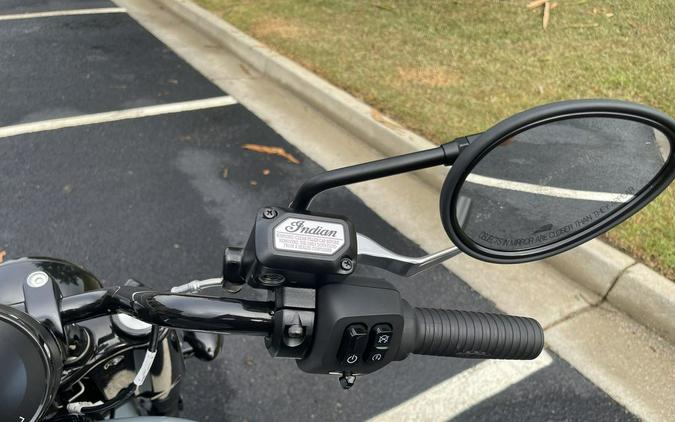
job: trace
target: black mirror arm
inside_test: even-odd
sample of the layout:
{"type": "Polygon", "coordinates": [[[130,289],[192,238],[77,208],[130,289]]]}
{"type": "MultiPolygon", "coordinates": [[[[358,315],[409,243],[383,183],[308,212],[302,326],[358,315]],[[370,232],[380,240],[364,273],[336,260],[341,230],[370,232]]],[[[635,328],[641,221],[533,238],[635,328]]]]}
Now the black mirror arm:
{"type": "Polygon", "coordinates": [[[461,137],[432,149],[402,155],[324,172],[311,178],[302,185],[297,192],[290,206],[296,212],[302,212],[307,210],[313,198],[318,194],[326,190],[337,187],[418,170],[440,165],[452,165],[463,149],[478,136],[472,135],[467,137],[461,137]]]}

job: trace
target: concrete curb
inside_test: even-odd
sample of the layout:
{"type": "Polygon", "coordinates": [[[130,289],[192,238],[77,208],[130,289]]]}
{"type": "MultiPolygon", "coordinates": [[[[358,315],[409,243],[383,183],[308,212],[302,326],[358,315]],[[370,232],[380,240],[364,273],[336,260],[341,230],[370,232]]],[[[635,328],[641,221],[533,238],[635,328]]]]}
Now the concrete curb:
{"type": "MultiPolygon", "coordinates": [[[[403,127],[352,96],[266,46],[214,15],[188,0],[161,0],[161,4],[204,34],[217,41],[258,72],[298,96],[338,125],[362,140],[381,154],[387,156],[402,154],[431,148],[436,145],[403,127]]],[[[675,284],[666,278],[599,240],[594,240],[577,248],[547,260],[552,267],[574,281],[598,294],[613,305],[644,325],[651,328],[675,344],[675,284]]],[[[418,177],[435,189],[440,189],[447,170],[441,167],[417,172],[418,177]]]]}

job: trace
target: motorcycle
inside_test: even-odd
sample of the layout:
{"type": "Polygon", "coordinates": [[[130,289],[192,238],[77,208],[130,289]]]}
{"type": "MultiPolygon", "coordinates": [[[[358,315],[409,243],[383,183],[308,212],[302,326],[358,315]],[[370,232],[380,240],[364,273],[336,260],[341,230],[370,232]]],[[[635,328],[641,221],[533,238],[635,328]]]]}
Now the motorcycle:
{"type": "Polygon", "coordinates": [[[180,390],[185,358],[194,357],[209,362],[219,354],[223,333],[261,336],[272,358],[294,358],[300,370],[314,374],[334,374],[343,388],[351,388],[357,379],[413,354],[479,359],[535,359],[544,348],[544,331],[538,322],[528,317],[412,307],[386,279],[355,275],[356,266],[372,266],[409,278],[462,252],[486,262],[508,264],[535,261],[566,251],[596,237],[630,217],[660,194],[675,179],[675,120],[660,111],[628,102],[609,100],[573,100],[545,105],[514,115],[482,133],[461,137],[432,149],[325,172],[304,182],[288,207],[270,205],[259,208],[246,246],[225,248],[221,276],[180,285],[167,292],[156,291],[133,279],[118,287],[104,288],[94,275],[74,264],[53,258],[20,258],[0,264],[0,358],[5,364],[0,376],[0,419],[4,421],[83,421],[126,418],[130,421],[177,420],[182,406],[180,390]],[[440,221],[455,246],[424,257],[402,257],[358,232],[347,217],[308,210],[314,196],[332,188],[441,165],[451,166],[440,194],[440,221]],[[266,293],[267,300],[245,300],[236,296],[244,288],[266,293]],[[199,293],[214,286],[222,289],[218,295],[199,293]]]}

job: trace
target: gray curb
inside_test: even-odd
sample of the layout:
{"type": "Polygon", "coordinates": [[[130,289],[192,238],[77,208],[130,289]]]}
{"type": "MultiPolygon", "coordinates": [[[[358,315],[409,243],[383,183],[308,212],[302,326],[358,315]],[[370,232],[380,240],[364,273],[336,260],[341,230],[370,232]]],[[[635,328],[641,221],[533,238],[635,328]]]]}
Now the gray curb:
{"type": "MultiPolygon", "coordinates": [[[[255,70],[299,97],[333,121],[385,156],[397,155],[436,147],[430,141],[402,127],[394,121],[377,113],[369,106],[259,42],[216,16],[187,0],[160,0],[162,5],[206,35],[216,40],[255,70]]],[[[579,284],[594,291],[637,321],[653,329],[675,344],[675,284],[666,278],[599,240],[594,240],[574,249],[547,260],[551,266],[579,284]]],[[[447,170],[440,167],[416,172],[422,180],[436,189],[440,189],[447,170]]]]}

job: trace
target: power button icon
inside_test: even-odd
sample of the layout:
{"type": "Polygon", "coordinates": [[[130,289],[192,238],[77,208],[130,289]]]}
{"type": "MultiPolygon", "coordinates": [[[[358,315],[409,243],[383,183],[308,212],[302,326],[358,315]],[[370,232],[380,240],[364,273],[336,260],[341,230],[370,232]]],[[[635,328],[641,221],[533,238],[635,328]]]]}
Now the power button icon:
{"type": "Polygon", "coordinates": [[[346,359],[346,363],[351,365],[352,364],[356,363],[358,360],[358,356],[355,354],[350,354],[346,359]]]}

